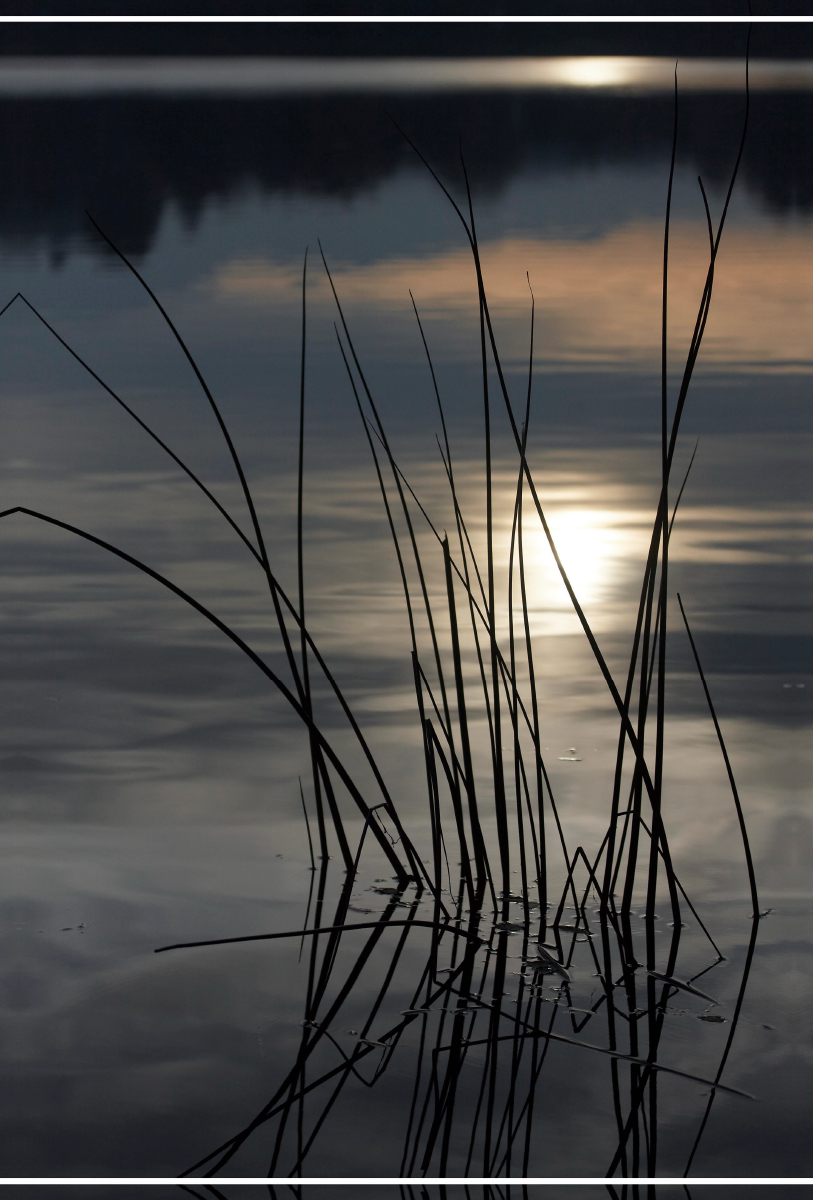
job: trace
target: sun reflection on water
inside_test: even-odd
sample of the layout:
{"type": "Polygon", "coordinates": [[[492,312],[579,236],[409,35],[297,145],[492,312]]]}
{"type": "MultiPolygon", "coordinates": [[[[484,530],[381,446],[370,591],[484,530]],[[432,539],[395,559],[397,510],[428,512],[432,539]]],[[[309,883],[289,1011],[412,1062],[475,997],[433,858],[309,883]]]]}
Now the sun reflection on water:
{"type": "MultiPolygon", "coordinates": [[[[651,514],[637,487],[615,485],[607,480],[576,480],[571,476],[548,482],[549,499],[543,507],[554,545],[574,592],[596,630],[626,627],[630,598],[638,589],[629,585],[643,569],[651,530],[651,514]]],[[[551,549],[536,512],[526,498],[523,514],[523,543],[525,570],[532,634],[537,635],[576,633],[579,624],[551,549]]],[[[498,552],[508,563],[514,496],[506,498],[505,523],[498,552]]],[[[517,550],[515,550],[514,610],[516,620],[520,611],[517,550]]]]}
{"type": "Polygon", "coordinates": [[[567,509],[552,515],[549,523],[556,548],[572,586],[584,603],[597,602],[605,595],[612,583],[615,565],[628,549],[624,535],[609,513],[595,510],[567,509]]]}

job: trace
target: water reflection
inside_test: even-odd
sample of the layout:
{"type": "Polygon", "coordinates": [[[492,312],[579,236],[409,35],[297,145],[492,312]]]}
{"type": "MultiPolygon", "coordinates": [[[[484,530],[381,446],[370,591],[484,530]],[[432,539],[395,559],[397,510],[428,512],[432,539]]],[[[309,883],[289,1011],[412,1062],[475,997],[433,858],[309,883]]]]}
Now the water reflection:
{"type": "MultiPolygon", "coordinates": [[[[660,331],[658,266],[663,252],[663,232],[660,224],[637,222],[588,241],[556,239],[484,241],[481,250],[483,269],[496,317],[503,319],[501,342],[506,361],[516,366],[527,356],[528,272],[537,307],[538,331],[537,353],[540,365],[651,370],[660,350],[660,331]]],[[[718,306],[709,320],[703,359],[705,369],[807,372],[813,363],[813,302],[807,280],[808,234],[781,230],[734,230],[720,258],[721,269],[716,289],[718,306]]],[[[389,341],[395,343],[392,318],[399,310],[404,316],[402,339],[414,339],[408,296],[411,289],[424,319],[439,326],[433,345],[438,359],[468,354],[475,308],[472,293],[473,268],[463,249],[444,253],[378,261],[373,265],[337,266],[336,276],[348,307],[368,324],[387,315],[389,341]]],[[[671,284],[670,329],[673,368],[691,334],[707,253],[707,238],[700,222],[675,224],[670,238],[676,262],[671,284]]],[[[209,286],[225,299],[264,306],[292,306],[299,282],[294,263],[238,260],[221,264],[209,286]]],[[[316,280],[313,303],[331,302],[327,280],[316,280]]]]}
{"type": "MultiPolygon", "coordinates": [[[[663,1063],[658,1050],[671,991],[718,1003],[693,982],[724,959],[673,869],[661,807],[661,749],[654,779],[642,753],[656,647],[664,638],[665,594],[662,590],[652,627],[658,541],[648,557],[626,697],[623,703],[564,572],[562,578],[619,709],[621,728],[609,827],[595,856],[567,846],[542,751],[525,572],[523,502],[526,492],[546,525],[525,453],[531,394],[523,427],[518,474],[508,555],[509,643],[507,651],[497,643],[493,521],[489,505],[484,548],[473,543],[459,502],[449,441],[440,449],[454,507],[456,549],[429,524],[442,549],[451,647],[443,638],[448,684],[404,484],[415,497],[392,453],[340,309],[342,328],[370,409],[367,416],[359,404],[387,512],[397,503],[407,524],[435,658],[431,669],[425,633],[417,640],[414,615],[419,593],[411,596],[397,529],[389,515],[410,619],[413,669],[428,785],[430,857],[425,857],[409,835],[370,748],[304,621],[302,543],[298,540],[299,604],[293,604],[271,568],[250,489],[212,396],[200,381],[227,441],[252,520],[256,542],[249,540],[181,459],[175,462],[228,522],[259,565],[271,592],[288,669],[283,680],[236,631],[189,593],[125,552],[59,518],[15,505],[3,517],[27,516],[92,543],[149,575],[215,625],[248,657],[306,724],[310,746],[316,837],[307,836],[315,874],[314,841],[321,851],[322,870],[308,900],[304,930],[247,936],[250,941],[312,938],[302,1046],[285,1080],[249,1124],[190,1169],[220,1171],[263,1124],[279,1116],[269,1174],[276,1173],[290,1121],[296,1116],[295,1174],[299,1171],[339,1093],[363,1058],[383,1050],[386,1057],[365,1085],[372,1088],[408,1025],[441,1009],[427,1091],[422,1084],[424,1030],[400,1173],[448,1173],[467,1149],[464,1174],[481,1154],[484,1175],[512,1173],[515,1139],[524,1141],[521,1172],[528,1175],[536,1085],[552,1042],[632,1064],[627,1100],[613,1067],[612,1092],[618,1143],[607,1170],[625,1176],[655,1173],[658,1075],[675,1074],[711,1086],[707,1115],[719,1091],[743,1093],[720,1079],[735,1031],[756,942],[758,902],[744,826],[744,849],[751,879],[752,930],[725,1049],[714,1077],[663,1063]],[[404,930],[350,1056],[340,1051],[331,1027],[385,931],[404,930]],[[374,1037],[370,1031],[386,999],[411,927],[431,930],[428,958],[400,1022],[374,1037]],[[318,714],[310,678],[318,673],[330,685],[375,781],[358,784],[318,714]],[[386,898],[380,921],[347,920],[367,835],[396,875],[377,879],[371,891],[386,898]],[[604,994],[597,999],[570,994],[576,946],[595,936],[585,911],[588,899],[597,902],[603,955],[591,954],[604,994]],[[684,916],[678,891],[705,934],[715,958],[687,980],[676,975],[684,916]],[[574,1035],[605,1005],[609,1021],[606,1046],[543,1028],[541,1005],[547,1000],[557,1013],[563,988],[574,1035]],[[464,1065],[471,1047],[487,1053],[475,1109],[463,1116],[463,1148],[452,1137],[464,1065]],[[504,1032],[508,937],[523,935],[522,960],[532,979],[520,977],[510,1031],[504,1032]],[[371,929],[370,937],[323,1015],[342,936],[371,929]],[[324,924],[329,845],[345,863],[345,877],[335,910],[324,924]],[[305,1072],[325,1036],[344,1061],[305,1083],[305,1072]],[[325,1107],[305,1138],[304,1097],[337,1078],[325,1107]],[[558,894],[544,830],[553,818],[558,831],[566,876],[558,894]],[[666,901],[672,917],[668,948],[658,955],[654,906],[666,901]],[[501,721],[512,748],[516,817],[510,807],[501,721]],[[644,946],[635,945],[631,904],[645,907],[644,946]],[[525,632],[515,630],[511,598],[516,569],[525,632]],[[347,804],[364,818],[358,845],[350,845],[347,804]],[[474,734],[491,744],[491,772],[471,749],[474,734]],[[635,673],[641,676],[636,733],[629,718],[635,673]],[[507,1099],[500,1047],[503,1041],[512,1043],[507,1099]],[[650,842],[645,898],[640,897],[644,833],[650,842]],[[616,1045],[615,1014],[629,1025],[629,1045],[616,1045]],[[450,965],[439,967],[443,934],[454,943],[450,965]],[[639,996],[633,976],[646,962],[646,1002],[639,996]],[[414,915],[426,891],[433,910],[429,922],[414,915]],[[494,681],[488,687],[481,640],[486,637],[494,681]],[[488,739],[479,736],[475,713],[485,705],[488,739]],[[482,699],[473,699],[475,661],[483,680],[482,699]],[[485,942],[488,954],[483,971],[475,971],[475,955],[485,942]],[[468,606],[472,634],[455,613],[460,602],[468,606]],[[633,746],[634,764],[623,773],[626,739],[633,746]],[[487,1031],[476,1037],[477,1013],[488,1012],[487,1031]],[[641,815],[644,793],[653,807],[649,826],[641,815]],[[575,923],[563,923],[568,898],[572,900],[575,923]],[[393,479],[388,493],[381,474],[382,464],[393,479]],[[646,1017],[646,1054],[638,1034],[646,1017]],[[623,902],[615,905],[615,886],[623,887],[623,902]],[[385,457],[383,465],[370,432],[374,432],[385,457]],[[552,974],[554,996],[542,994],[552,974]],[[617,1007],[617,987],[628,1011],[617,1007]],[[454,680],[454,708],[447,697],[454,680]],[[488,595],[482,584],[487,561],[488,595]],[[659,890],[659,852],[664,864],[659,890]]],[[[666,542],[665,513],[656,520],[656,530],[666,542]]],[[[663,681],[656,702],[660,728],[663,709],[663,681]]],[[[492,495],[491,462],[486,460],[486,489],[492,495]]]]}
{"type": "MultiPolygon", "coordinates": [[[[550,943],[530,945],[522,908],[539,906],[526,895],[513,895],[510,915],[490,930],[477,910],[432,934],[423,963],[413,941],[428,923],[420,916],[424,890],[378,878],[360,895],[386,896],[380,917],[366,921],[353,914],[372,911],[348,903],[358,879],[349,875],[328,921],[324,922],[327,864],[323,863],[317,883],[313,927],[308,934],[311,966],[299,1051],[280,1087],[250,1122],[188,1171],[239,1171],[233,1160],[251,1138],[273,1142],[269,1175],[309,1174],[304,1163],[327,1116],[339,1100],[343,1109],[355,1101],[344,1097],[354,1078],[369,1088],[379,1088],[390,1071],[413,1075],[413,1085],[402,1082],[405,1125],[398,1175],[534,1175],[539,1161],[550,1163],[550,1147],[541,1144],[533,1109],[543,1103],[541,1077],[556,1070],[556,1047],[573,1047],[610,1063],[596,1067],[615,1097],[602,1108],[615,1107],[619,1142],[608,1173],[642,1174],[639,1156],[656,1144],[657,1105],[650,1103],[648,1123],[641,1103],[649,1078],[654,1100],[654,1056],[638,1057],[653,986],[642,973],[638,981],[647,1001],[627,974],[626,987],[618,990],[602,958],[617,935],[623,960],[634,964],[649,923],[662,921],[658,915],[622,918],[613,909],[586,907],[566,889],[553,919],[550,943]],[[369,1010],[352,1000],[364,972],[376,974],[374,953],[389,929],[399,930],[391,952],[377,962],[387,970],[378,992],[368,984],[369,1010]],[[347,968],[332,980],[340,939],[363,942],[347,959],[347,968]],[[609,1047],[600,1041],[593,1017],[609,1028],[609,1047]],[[630,1033],[616,1035],[616,1024],[623,1019],[630,1033]],[[358,1028],[345,1029],[348,1008],[358,1028]],[[403,992],[409,978],[418,983],[414,992],[403,992]],[[392,1009],[409,995],[399,1014],[392,1009]]],[[[733,1022],[708,993],[717,956],[711,942],[709,963],[688,981],[650,973],[660,988],[658,1038],[666,1016],[723,1025],[733,1022]]],[[[606,1130],[593,1130],[591,1157],[606,1139],[606,1130]]],[[[658,1089],[666,1088],[665,1074],[682,1072],[660,1063],[658,1089]]],[[[682,933],[672,925],[672,947],[675,952],[682,933]]],[[[704,1082],[687,1071],[683,1077],[696,1084],[704,1082]]],[[[533,921],[546,925],[544,914],[536,913],[533,921]]],[[[610,1195],[626,1196],[622,1185],[610,1195]]],[[[553,1085],[562,1097],[561,1077],[553,1085]]],[[[582,1075],[578,1056],[572,1066],[582,1075]]]]}
{"type": "MultiPolygon", "coordinates": [[[[195,227],[208,203],[232,201],[254,188],[264,196],[359,197],[415,167],[414,158],[390,119],[391,112],[445,174],[455,178],[460,137],[464,139],[470,176],[480,196],[496,196],[530,169],[591,171],[600,166],[663,166],[668,163],[672,122],[671,94],[635,95],[625,88],[552,90],[535,88],[466,90],[462,84],[449,91],[320,94],[311,90],[273,95],[164,97],[160,94],[88,96],[7,95],[0,100],[0,150],[8,166],[8,184],[0,201],[0,235],[6,248],[30,253],[44,246],[58,261],[78,249],[98,251],[98,243],[89,236],[82,210],[89,208],[131,253],[148,253],[168,208],[177,208],[188,226],[195,227]]],[[[755,93],[752,109],[752,138],[743,161],[743,187],[760,208],[781,216],[810,214],[813,192],[810,162],[811,92],[802,90],[755,93]]],[[[711,186],[725,178],[741,114],[740,91],[715,93],[687,91],[682,100],[683,128],[692,132],[678,145],[679,160],[711,186]]],[[[535,222],[546,221],[544,205],[536,205],[535,222]]],[[[36,77],[55,78],[49,68],[39,67],[36,77]]],[[[396,222],[409,223],[404,206],[396,222]]],[[[207,62],[208,71],[219,71],[216,60],[207,62]]],[[[466,70],[459,61],[449,69],[466,70]]]]}
{"type": "MultiPolygon", "coordinates": [[[[570,508],[557,514],[550,523],[554,538],[571,582],[587,607],[600,603],[618,582],[617,577],[618,567],[636,551],[638,556],[645,549],[642,514],[635,514],[634,521],[638,526],[637,545],[630,545],[630,518],[617,513],[613,520],[607,512],[570,508]]],[[[540,559],[545,551],[537,531],[535,539],[537,555],[540,559]]],[[[536,595],[543,594],[543,588],[538,585],[534,590],[536,595]]]]}
{"type": "MultiPolygon", "coordinates": [[[[774,1097],[786,1083],[808,952],[809,886],[771,840],[807,837],[806,764],[791,726],[808,722],[809,600],[798,567],[810,518],[805,473],[790,470],[808,451],[806,417],[786,436],[810,346],[782,297],[789,288],[803,306],[801,234],[765,225],[730,230],[748,289],[771,302],[749,309],[719,261],[718,297],[756,329],[757,354],[733,326],[708,324],[714,378],[695,395],[707,427],[670,544],[671,585],[681,588],[742,783],[755,860],[772,891],[756,923],[730,787],[684,632],[670,626],[662,793],[657,792],[657,590],[636,659],[635,730],[647,753],[619,758],[619,719],[538,523],[505,416],[493,409],[492,522],[487,519],[477,367],[454,344],[478,308],[470,302],[471,269],[447,246],[338,257],[335,279],[358,346],[374,347],[368,378],[384,421],[365,406],[369,445],[337,352],[322,277],[312,277],[311,330],[306,402],[333,421],[305,440],[306,644],[300,633],[297,535],[298,268],[290,250],[266,251],[262,205],[210,220],[204,267],[151,264],[178,301],[179,323],[204,354],[227,353],[219,381],[267,539],[253,551],[78,366],[63,388],[64,352],[21,304],[8,311],[6,383],[15,423],[2,507],[24,505],[119,545],[193,595],[258,653],[250,662],[191,610],[57,526],[33,530],[22,512],[4,519],[3,734],[17,901],[4,909],[10,964],[1,997],[25,1091],[7,1153],[19,1170],[49,1163],[136,1170],[240,1155],[240,1169],[352,1174],[363,1170],[552,1170],[683,1171],[711,1100],[697,1161],[732,1167],[732,1139],[747,1128],[749,1163],[776,1165],[773,1137],[788,1107],[753,1116],[741,1091],[774,1097]],[[424,359],[403,293],[413,282],[445,398],[454,367],[446,446],[424,359]],[[417,626],[414,644],[374,463],[360,466],[357,444],[379,456],[417,626]],[[754,405],[756,432],[732,436],[727,397],[754,405]],[[151,956],[155,944],[235,939],[247,933],[261,940],[151,956]],[[753,366],[770,366],[770,410],[753,366]],[[652,797],[663,794],[663,830],[653,829],[652,797]],[[500,613],[489,599],[489,539],[500,613]],[[753,957],[758,988],[740,991],[753,957]],[[783,983],[766,987],[768,956],[783,983]]],[[[658,350],[648,269],[657,277],[656,225],[630,219],[599,237],[486,236],[483,262],[520,427],[529,319],[524,259],[532,258],[543,378],[536,383],[526,458],[563,561],[610,672],[624,686],[659,481],[657,386],[643,368],[658,350]],[[644,398],[630,447],[619,409],[644,398]],[[616,314],[592,277],[604,269],[615,282],[616,314]],[[603,421],[581,426],[585,400],[604,409],[603,421]]],[[[58,278],[29,267],[39,307],[207,482],[249,538],[251,526],[192,393],[120,276],[81,265],[58,278]]],[[[675,353],[704,269],[703,227],[675,225],[674,255],[692,259],[674,287],[675,353]]],[[[695,438],[675,458],[681,479],[695,438]]]]}

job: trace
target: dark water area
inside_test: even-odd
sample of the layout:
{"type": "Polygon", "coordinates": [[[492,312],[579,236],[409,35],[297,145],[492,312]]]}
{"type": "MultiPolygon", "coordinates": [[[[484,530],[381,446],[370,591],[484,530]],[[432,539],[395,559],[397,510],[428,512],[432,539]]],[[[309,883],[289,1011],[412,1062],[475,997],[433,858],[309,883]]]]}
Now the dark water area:
{"type": "MultiPolygon", "coordinates": [[[[272,1196],[337,1194],[293,1178],[378,1180],[343,1193],[402,1200],[633,1199],[634,1178],[686,1179],[692,1200],[723,1194],[695,1178],[743,1179],[724,1193],[750,1200],[749,1179],[810,1177],[811,1053],[811,428],[813,329],[810,89],[782,90],[755,67],[749,133],[714,267],[714,294],[684,409],[680,383],[710,263],[700,172],[716,229],[740,139],[745,99],[726,75],[681,93],[670,229],[666,423],[681,417],[669,481],[669,559],[650,571],[651,605],[639,602],[662,482],[661,319],[664,222],[674,109],[668,88],[607,82],[606,65],[579,59],[566,86],[283,90],[239,98],[222,91],[69,94],[44,80],[24,97],[0,59],[0,287],[3,409],[0,540],[0,762],[6,871],[0,889],[3,1177],[180,1178],[198,1196],[261,1194],[223,1180],[273,1177],[272,1196]],[[395,117],[469,215],[458,150],[463,141],[488,313],[485,406],[477,280],[466,230],[391,118],[395,117]],[[194,358],[218,412],[149,293],[86,218],[85,209],[145,279],[194,358]],[[301,560],[298,541],[304,254],[307,245],[301,560]],[[534,347],[523,486],[519,448],[528,398],[532,293],[534,347]],[[219,418],[227,427],[253,504],[256,526],[219,418]],[[524,1185],[522,1179],[604,1179],[609,1183],[524,1185]]],[[[114,1182],[76,1194],[136,1196],[114,1182]]],[[[657,1200],[687,1195],[673,1182],[656,1185],[657,1200]]]]}

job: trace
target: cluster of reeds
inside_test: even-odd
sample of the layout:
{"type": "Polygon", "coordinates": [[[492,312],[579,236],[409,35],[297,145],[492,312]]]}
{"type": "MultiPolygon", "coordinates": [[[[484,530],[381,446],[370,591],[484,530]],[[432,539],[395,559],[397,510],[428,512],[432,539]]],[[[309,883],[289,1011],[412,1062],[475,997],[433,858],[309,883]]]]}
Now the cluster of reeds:
{"type": "MultiPolygon", "coordinates": [[[[672,858],[663,807],[667,612],[669,604],[669,540],[686,479],[675,494],[672,474],[680,424],[709,313],[717,254],[744,143],[745,129],[716,232],[701,181],[709,238],[709,263],[672,419],[667,404],[667,318],[669,223],[677,134],[677,97],[666,212],[663,281],[661,489],[644,571],[626,678],[618,683],[607,663],[557,552],[526,450],[532,412],[533,300],[527,390],[520,413],[510,398],[489,310],[470,191],[461,156],[466,199],[462,208],[436,176],[460,221],[472,254],[478,290],[485,440],[485,542],[476,548],[458,496],[453,456],[432,360],[416,306],[415,313],[437,399],[442,435],[439,445],[454,512],[453,538],[439,532],[397,462],[323,255],[338,314],[337,339],[374,464],[401,578],[412,647],[412,668],[424,763],[431,855],[423,860],[352,709],[307,627],[303,532],[307,256],[303,276],[296,586],[287,592],[270,561],[252,491],[222,414],[180,332],[138,271],[99,228],[99,234],[148,292],[193,369],[226,441],[250,516],[251,537],[184,461],[107,385],[23,296],[19,297],[204,494],[241,540],[264,578],[289,673],[285,679],[219,615],[147,564],[85,530],[24,507],[0,514],[24,513],[89,541],[136,567],[200,613],[246,654],[297,714],[306,729],[312,780],[303,807],[315,813],[319,866],[311,843],[313,873],[305,928],[193,943],[197,945],[296,937],[309,947],[300,1049],[266,1106],[185,1173],[214,1177],[262,1126],[273,1130],[269,1176],[299,1176],[331,1110],[351,1080],[372,1088],[396,1054],[412,1053],[415,1065],[399,1171],[404,1178],[454,1173],[522,1178],[533,1165],[535,1096],[552,1044],[578,1047],[607,1073],[618,1136],[607,1177],[654,1177],[658,1162],[658,1085],[662,1075],[700,1078],[659,1059],[666,1008],[674,996],[713,999],[678,971],[681,930],[687,908],[709,941],[710,969],[723,957],[682,886],[672,858]],[[528,520],[538,520],[616,710],[620,727],[606,831],[598,848],[568,847],[542,752],[543,700],[537,687],[523,531],[528,520]],[[492,430],[502,409],[516,447],[516,480],[508,564],[499,564],[495,553],[492,430]],[[374,789],[359,784],[321,726],[313,696],[317,673],[333,693],[367,765],[374,789]],[[383,911],[372,920],[351,920],[352,894],[365,869],[364,846],[370,836],[394,874],[383,911]],[[365,988],[376,949],[387,945],[392,930],[396,940],[351,1053],[334,1036],[344,1004],[365,988]],[[422,956],[408,1008],[386,1024],[386,1000],[407,949],[422,956]],[[657,905],[665,892],[672,916],[668,939],[656,939],[657,905]],[[573,982],[574,964],[596,977],[598,994],[584,998],[573,982]],[[329,899],[330,854],[339,855],[345,874],[337,898],[329,899]],[[363,819],[361,837],[351,845],[352,808],[363,819]],[[488,733],[485,755],[476,753],[474,725],[488,733]],[[437,546],[435,564],[427,563],[426,530],[437,546]],[[441,603],[429,585],[432,571],[441,579],[441,603]],[[507,578],[507,596],[497,596],[500,572],[507,578]],[[499,635],[501,614],[507,614],[508,639],[499,635]],[[351,968],[342,954],[352,939],[351,968]]],[[[752,861],[733,774],[683,604],[679,604],[725,761],[742,835],[755,919],[759,910],[752,861]]],[[[709,1074],[710,1093],[687,1173],[718,1090],[731,1047],[754,947],[757,919],[720,1063],[709,1074]]],[[[613,1197],[630,1195],[622,1183],[607,1185],[613,1197]]],[[[405,1184],[403,1198],[419,1194],[405,1184]]]]}

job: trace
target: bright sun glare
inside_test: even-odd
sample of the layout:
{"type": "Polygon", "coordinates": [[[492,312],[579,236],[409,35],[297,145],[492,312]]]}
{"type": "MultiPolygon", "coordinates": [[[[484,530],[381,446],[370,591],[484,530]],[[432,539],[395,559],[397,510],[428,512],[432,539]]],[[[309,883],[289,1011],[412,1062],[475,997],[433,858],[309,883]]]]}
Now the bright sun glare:
{"type": "Polygon", "coordinates": [[[579,58],[563,58],[556,64],[561,83],[575,87],[598,87],[617,86],[629,82],[632,71],[628,60],[622,57],[581,57],[579,58]]]}
{"type": "MultiPolygon", "coordinates": [[[[548,521],[555,545],[579,602],[587,606],[593,605],[604,598],[614,581],[620,559],[630,554],[629,533],[618,521],[617,514],[587,509],[563,509],[550,514],[548,521]]],[[[563,592],[563,585],[543,532],[537,528],[541,595],[549,594],[551,586],[563,592]]]]}
{"type": "Polygon", "coordinates": [[[587,602],[600,597],[608,583],[610,552],[612,548],[613,533],[604,514],[582,510],[565,510],[551,518],[549,523],[556,547],[577,597],[587,602]]]}

